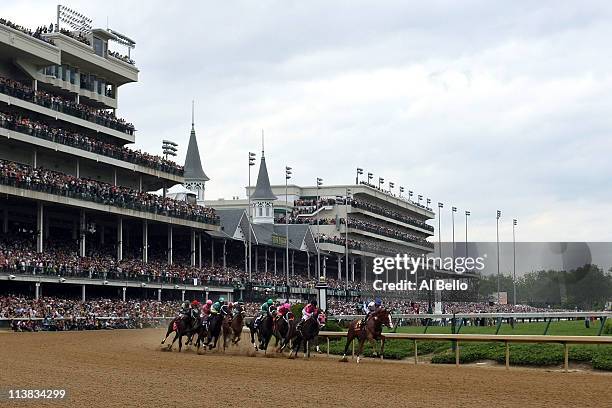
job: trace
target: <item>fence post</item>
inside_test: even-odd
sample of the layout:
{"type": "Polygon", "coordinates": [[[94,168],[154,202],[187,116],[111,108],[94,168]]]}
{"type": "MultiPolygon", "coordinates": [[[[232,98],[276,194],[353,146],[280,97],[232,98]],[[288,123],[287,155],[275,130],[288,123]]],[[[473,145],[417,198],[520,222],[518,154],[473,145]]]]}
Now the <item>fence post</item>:
{"type": "Polygon", "coordinates": [[[418,340],[414,339],[414,362],[416,366],[418,363],[418,356],[417,345],[417,341],[418,340]]]}
{"type": "Polygon", "coordinates": [[[564,371],[567,372],[568,372],[569,360],[569,348],[567,343],[564,343],[564,371]]]}
{"type": "Polygon", "coordinates": [[[607,317],[605,316],[601,317],[600,316],[600,320],[601,324],[598,332],[598,336],[601,336],[602,333],[607,320],[607,317]]]}
{"type": "Polygon", "coordinates": [[[327,341],[327,355],[329,358],[330,348],[330,339],[327,335],[326,337],[327,341]]]}
{"type": "Polygon", "coordinates": [[[459,341],[457,341],[456,344],[455,354],[455,358],[456,366],[459,367],[460,361],[460,353],[459,348],[460,350],[459,341]]]}
{"type": "Polygon", "coordinates": [[[510,361],[510,359],[509,344],[507,340],[505,343],[505,357],[506,369],[509,369],[510,361]]]}

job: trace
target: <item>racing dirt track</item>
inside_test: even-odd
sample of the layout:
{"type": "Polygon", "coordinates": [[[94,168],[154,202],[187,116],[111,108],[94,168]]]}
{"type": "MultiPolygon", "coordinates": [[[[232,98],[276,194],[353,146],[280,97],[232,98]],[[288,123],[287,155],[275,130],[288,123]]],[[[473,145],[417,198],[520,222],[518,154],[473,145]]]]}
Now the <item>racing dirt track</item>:
{"type": "MultiPolygon", "coordinates": [[[[0,388],[65,388],[68,394],[67,401],[49,402],[44,406],[118,407],[131,406],[147,407],[178,406],[209,407],[267,407],[370,406],[419,407],[423,406],[508,407],[565,407],[601,407],[610,401],[606,391],[612,383],[612,375],[604,373],[574,372],[563,373],[552,370],[511,368],[510,372],[501,368],[438,366],[365,360],[359,365],[353,362],[347,364],[321,355],[309,359],[288,360],[284,357],[249,357],[246,345],[225,355],[217,351],[198,356],[194,351],[162,352],[159,345],[163,330],[146,329],[86,332],[34,333],[0,333],[0,362],[0,388]]],[[[8,403],[5,399],[0,406],[42,406],[41,401],[8,403]]]]}

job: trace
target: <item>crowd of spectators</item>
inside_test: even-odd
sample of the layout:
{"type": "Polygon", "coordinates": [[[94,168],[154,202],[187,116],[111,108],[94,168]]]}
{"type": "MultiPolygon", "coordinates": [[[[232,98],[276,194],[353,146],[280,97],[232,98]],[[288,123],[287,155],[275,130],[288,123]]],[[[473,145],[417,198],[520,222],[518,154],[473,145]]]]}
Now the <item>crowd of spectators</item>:
{"type": "Polygon", "coordinates": [[[127,56],[114,51],[110,51],[109,49],[108,54],[108,55],[127,63],[133,65],[135,65],[135,61],[130,58],[127,56]]]}
{"type": "MultiPolygon", "coordinates": [[[[80,42],[89,46],[91,46],[91,42],[87,36],[83,33],[79,31],[71,31],[66,29],[60,28],[59,32],[62,34],[67,36],[80,42]]],[[[52,23],[51,26],[52,28],[52,23]]]]}
{"type": "Polygon", "coordinates": [[[0,24],[7,26],[28,35],[48,43],[54,45],[54,42],[51,40],[43,37],[42,34],[47,33],[53,31],[53,23],[48,27],[44,26],[38,27],[33,32],[32,30],[22,26],[14,23],[9,20],[0,17],[0,24]]]}
{"type": "Polygon", "coordinates": [[[412,242],[426,247],[433,248],[433,244],[425,239],[394,228],[387,227],[382,225],[376,224],[366,221],[353,218],[348,218],[348,227],[389,237],[404,241],[412,242]]]}
{"type": "Polygon", "coordinates": [[[4,160],[0,160],[0,183],[6,185],[84,200],[159,214],[201,222],[218,225],[220,221],[212,208],[173,199],[135,190],[125,187],[85,178],[80,178],[50,170],[4,160]]]}
{"type": "Polygon", "coordinates": [[[183,167],[169,160],[164,159],[160,156],[148,154],[139,150],[132,150],[126,147],[104,142],[104,141],[81,134],[68,131],[64,129],[56,127],[51,127],[41,122],[35,121],[25,116],[2,112],[0,110],[0,127],[39,138],[106,156],[151,168],[173,174],[183,175],[183,167]]]}
{"type": "Polygon", "coordinates": [[[42,297],[37,300],[18,296],[0,296],[0,318],[7,319],[12,319],[11,328],[15,331],[35,331],[42,330],[53,331],[131,328],[159,327],[165,322],[159,317],[175,317],[180,307],[180,302],[174,301],[161,302],[149,300],[145,301],[108,299],[90,299],[85,302],[78,300],[53,297],[42,297]]]}
{"type": "Polygon", "coordinates": [[[0,76],[0,92],[16,98],[32,102],[50,109],[83,119],[133,136],[135,129],[134,125],[121,118],[117,118],[113,113],[102,109],[97,109],[80,103],[76,103],[74,100],[45,92],[41,90],[36,91],[31,87],[15,80],[0,76]]]}
{"type": "Polygon", "coordinates": [[[387,208],[365,201],[357,199],[352,199],[348,201],[352,207],[361,209],[381,215],[402,222],[425,229],[429,231],[434,231],[434,226],[430,225],[423,221],[405,215],[387,208]]]}
{"type": "Polygon", "coordinates": [[[360,181],[359,185],[360,184],[368,186],[389,195],[393,197],[403,201],[417,206],[424,209],[431,210],[431,208],[418,202],[411,201],[410,197],[396,196],[398,195],[394,194],[391,190],[386,190],[378,186],[368,182],[364,181],[360,181]]]}

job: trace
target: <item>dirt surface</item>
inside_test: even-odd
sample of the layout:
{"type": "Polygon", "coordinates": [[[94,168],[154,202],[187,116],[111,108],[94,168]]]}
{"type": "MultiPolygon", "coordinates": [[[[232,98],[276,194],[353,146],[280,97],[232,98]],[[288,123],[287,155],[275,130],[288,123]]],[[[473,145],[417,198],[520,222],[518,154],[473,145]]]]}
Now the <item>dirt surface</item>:
{"type": "Polygon", "coordinates": [[[333,358],[317,355],[308,360],[301,359],[289,360],[285,357],[248,356],[250,349],[246,344],[225,354],[214,352],[198,355],[192,350],[160,352],[161,329],[111,331],[43,333],[0,333],[0,363],[0,388],[60,388],[68,390],[67,400],[47,403],[1,400],[0,407],[18,406],[139,407],[185,406],[202,407],[260,407],[312,407],[326,406],[351,407],[368,406],[419,407],[423,406],[460,407],[602,407],[611,402],[607,393],[612,384],[612,375],[605,373],[572,372],[564,373],[549,370],[512,368],[508,371],[498,367],[413,365],[406,362],[387,362],[364,360],[358,365],[354,362],[342,363],[333,358]]]}

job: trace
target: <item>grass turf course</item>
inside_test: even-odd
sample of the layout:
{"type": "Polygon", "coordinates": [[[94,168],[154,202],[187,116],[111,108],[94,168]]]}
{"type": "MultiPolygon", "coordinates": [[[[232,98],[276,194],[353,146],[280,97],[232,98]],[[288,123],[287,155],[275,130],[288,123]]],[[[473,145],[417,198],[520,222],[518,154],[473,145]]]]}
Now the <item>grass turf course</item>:
{"type": "MultiPolygon", "coordinates": [[[[562,364],[564,359],[563,352],[563,346],[559,344],[510,344],[510,364],[515,365],[524,365],[547,366],[562,364]]],[[[594,369],[612,370],[612,346],[606,345],[569,345],[569,360],[573,362],[590,363],[594,369]]],[[[492,360],[501,363],[505,363],[505,345],[501,343],[462,343],[460,349],[460,363],[467,363],[482,360],[492,360]]],[[[451,342],[435,341],[419,341],[417,346],[419,357],[429,357],[432,363],[455,363],[455,354],[451,350],[451,342]]],[[[550,324],[547,335],[561,335],[594,336],[598,334],[601,322],[593,322],[589,329],[585,328],[584,321],[555,321],[550,324]]],[[[402,340],[386,340],[384,357],[390,359],[401,359],[414,357],[414,346],[412,341],[402,340]]],[[[547,324],[542,322],[532,323],[516,323],[514,329],[507,323],[503,323],[498,334],[519,335],[543,335],[547,324]]],[[[495,334],[496,326],[481,327],[465,326],[461,328],[460,334],[495,334]]],[[[337,354],[343,354],[345,339],[330,341],[330,353],[337,354]]],[[[398,327],[397,333],[423,333],[425,328],[421,326],[398,327]]],[[[451,325],[443,327],[431,326],[426,331],[432,334],[451,333],[451,325]]],[[[364,348],[364,356],[373,356],[373,349],[367,344],[364,348]]],[[[604,333],[612,334],[612,322],[608,321],[604,333]]]]}

